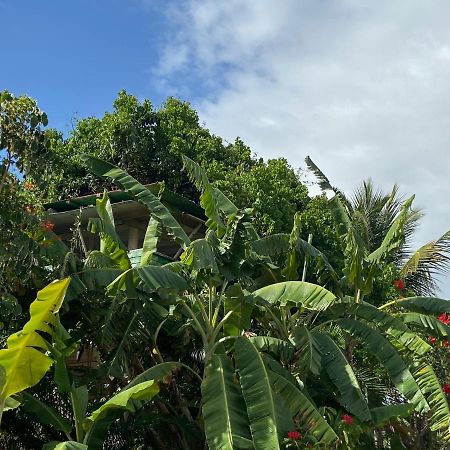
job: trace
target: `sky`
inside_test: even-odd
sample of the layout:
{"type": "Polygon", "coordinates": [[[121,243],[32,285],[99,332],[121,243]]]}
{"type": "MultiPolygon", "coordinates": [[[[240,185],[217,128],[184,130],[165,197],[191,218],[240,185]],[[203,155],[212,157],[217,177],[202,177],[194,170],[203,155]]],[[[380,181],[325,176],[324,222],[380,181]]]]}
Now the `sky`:
{"type": "MultiPolygon", "coordinates": [[[[336,185],[348,192],[368,176],[387,191],[397,182],[405,195],[416,194],[416,203],[426,214],[416,238],[417,247],[450,229],[450,26],[450,2],[442,0],[281,0],[276,2],[265,0],[143,0],[13,1],[0,0],[0,14],[2,25],[2,52],[0,60],[0,88],[32,96],[48,114],[50,126],[69,132],[76,118],[101,115],[110,108],[118,92],[122,88],[159,106],[167,96],[173,95],[189,101],[198,110],[200,118],[212,132],[231,142],[238,135],[259,155],[268,158],[284,156],[295,168],[304,168],[304,158],[308,154],[336,185]]],[[[447,278],[443,291],[450,298],[450,282],[447,278]]]]}

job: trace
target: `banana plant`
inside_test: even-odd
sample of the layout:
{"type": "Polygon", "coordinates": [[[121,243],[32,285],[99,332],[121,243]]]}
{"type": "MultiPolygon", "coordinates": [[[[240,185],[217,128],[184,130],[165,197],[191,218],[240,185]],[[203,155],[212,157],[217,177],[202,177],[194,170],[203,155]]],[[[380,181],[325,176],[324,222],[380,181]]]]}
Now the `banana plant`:
{"type": "MultiPolygon", "coordinates": [[[[181,317],[195,330],[201,341],[202,363],[199,370],[191,369],[201,381],[202,411],[206,440],[210,448],[232,449],[237,448],[273,449],[280,448],[280,443],[294,426],[294,418],[303,417],[312,436],[322,444],[329,444],[338,437],[323,418],[318,409],[301,390],[302,384],[293,378],[266,353],[267,348],[258,346],[253,339],[241,335],[250,328],[254,304],[250,297],[250,291],[275,279],[267,258],[256,253],[250,244],[259,238],[251,223],[251,211],[240,210],[222,193],[211,185],[205,173],[193,160],[183,156],[185,170],[201,192],[200,202],[208,219],[206,237],[189,242],[179,232],[169,212],[154,214],[163,208],[153,199],[149,211],[151,217],[146,235],[141,266],[124,270],[107,289],[111,296],[123,295],[127,299],[146,294],[153,297],[153,302],[162,301],[168,287],[176,293],[176,298],[172,297],[172,315],[181,317]],[[170,232],[184,249],[179,261],[159,267],[151,265],[151,256],[157,242],[156,226],[170,232]]],[[[87,156],[85,162],[95,174],[111,178],[137,200],[143,202],[145,188],[121,170],[87,156]]],[[[156,331],[153,341],[160,363],[149,369],[154,370],[176,362],[164,361],[157,345],[158,334],[171,317],[167,316],[156,331]]],[[[105,229],[104,225],[98,224],[97,229],[105,229]]]]}
{"type": "Polygon", "coordinates": [[[63,302],[71,278],[67,278],[55,281],[38,292],[36,300],[30,304],[30,318],[21,331],[12,335],[7,339],[6,348],[0,351],[0,423],[6,402],[13,396],[37,384],[49,370],[54,361],[48,353],[52,348],[52,343],[43,337],[42,332],[51,338],[55,336],[59,323],[58,312],[63,302]]]}

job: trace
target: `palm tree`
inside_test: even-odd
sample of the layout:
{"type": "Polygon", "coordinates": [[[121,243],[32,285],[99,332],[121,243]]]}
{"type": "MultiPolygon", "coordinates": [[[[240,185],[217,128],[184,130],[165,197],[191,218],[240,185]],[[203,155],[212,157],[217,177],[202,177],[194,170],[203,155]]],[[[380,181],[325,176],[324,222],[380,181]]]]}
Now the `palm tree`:
{"type": "MultiPolygon", "coordinates": [[[[369,253],[380,246],[387,232],[399,215],[405,201],[399,194],[396,184],[388,195],[375,187],[371,179],[362,182],[348,199],[341,190],[331,185],[328,179],[308,156],[305,160],[309,169],[316,175],[321,190],[334,192],[342,203],[354,227],[358,231],[365,248],[369,253]]],[[[414,251],[411,242],[423,213],[420,209],[411,208],[408,212],[403,225],[401,236],[402,241],[395,251],[391,253],[384,263],[393,263],[398,270],[399,274],[405,281],[406,286],[418,296],[435,296],[439,288],[438,280],[441,275],[447,274],[450,267],[450,230],[437,239],[431,241],[414,251]]]]}

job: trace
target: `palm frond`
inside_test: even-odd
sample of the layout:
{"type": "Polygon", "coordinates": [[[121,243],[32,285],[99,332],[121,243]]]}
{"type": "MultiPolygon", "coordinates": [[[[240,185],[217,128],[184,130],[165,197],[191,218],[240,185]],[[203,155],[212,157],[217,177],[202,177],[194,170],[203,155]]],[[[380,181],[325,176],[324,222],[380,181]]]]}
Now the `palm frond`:
{"type": "Polygon", "coordinates": [[[434,296],[438,288],[437,276],[447,274],[450,268],[450,229],[436,240],[429,242],[421,247],[408,258],[402,265],[400,271],[401,275],[406,279],[407,285],[412,290],[418,295],[423,295],[434,296]]]}

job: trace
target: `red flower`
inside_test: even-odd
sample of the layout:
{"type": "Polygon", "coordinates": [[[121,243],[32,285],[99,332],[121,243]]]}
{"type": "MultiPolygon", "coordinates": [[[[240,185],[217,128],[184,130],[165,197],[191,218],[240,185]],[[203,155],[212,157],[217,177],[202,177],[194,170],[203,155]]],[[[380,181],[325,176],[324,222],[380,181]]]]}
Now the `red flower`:
{"type": "Polygon", "coordinates": [[[443,387],[443,391],[446,395],[450,395],[450,384],[444,384],[443,387]]]}
{"type": "Polygon", "coordinates": [[[448,315],[447,315],[444,313],[439,316],[438,320],[443,323],[443,324],[448,325],[450,324],[450,314],[448,315]]]}
{"type": "Polygon", "coordinates": [[[54,227],[54,224],[52,222],[48,221],[44,222],[43,221],[40,225],[44,230],[49,231],[53,231],[54,227]]]}
{"type": "Polygon", "coordinates": [[[288,434],[288,438],[293,440],[297,440],[301,439],[301,434],[297,431],[289,431],[288,434]]]}
{"type": "Polygon", "coordinates": [[[448,340],[444,341],[442,343],[443,348],[444,347],[449,347],[449,345],[450,345],[448,340]]]}
{"type": "Polygon", "coordinates": [[[402,290],[405,288],[405,284],[403,280],[402,279],[398,279],[393,281],[393,284],[397,289],[402,290]]]}
{"type": "Polygon", "coordinates": [[[431,336],[429,336],[429,339],[428,339],[431,344],[435,344],[437,340],[435,337],[431,336]]]}
{"type": "Polygon", "coordinates": [[[351,425],[353,424],[353,420],[352,416],[348,415],[349,414],[344,414],[342,417],[342,422],[343,422],[347,425],[351,425]]]}

